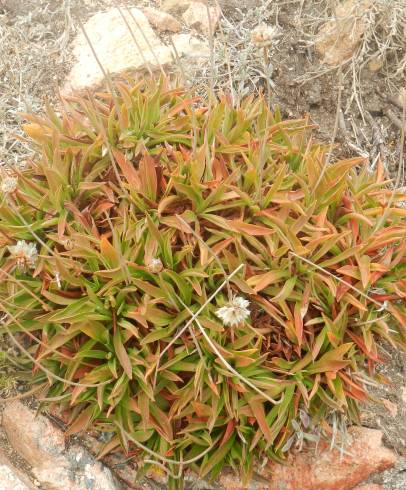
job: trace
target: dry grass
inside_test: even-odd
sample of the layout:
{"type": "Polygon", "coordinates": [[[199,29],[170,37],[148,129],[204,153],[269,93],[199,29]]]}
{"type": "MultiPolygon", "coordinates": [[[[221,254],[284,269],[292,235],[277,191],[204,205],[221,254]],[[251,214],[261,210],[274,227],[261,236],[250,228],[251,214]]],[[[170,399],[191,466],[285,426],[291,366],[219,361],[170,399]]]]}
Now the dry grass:
{"type": "MultiPolygon", "coordinates": [[[[270,80],[272,86],[272,74],[273,70],[272,59],[268,66],[264,66],[262,51],[251,43],[251,34],[253,29],[261,23],[271,23],[277,12],[278,3],[267,0],[260,5],[252,8],[236,9],[232,18],[222,13],[219,29],[214,44],[214,70],[208,65],[202,66],[195,72],[189,74],[189,83],[205,86],[212,77],[213,86],[217,89],[228,91],[230,87],[230,79],[233,90],[239,97],[243,97],[250,93],[255,92],[264,87],[266,77],[270,80]]],[[[271,57],[278,44],[277,38],[273,47],[270,51],[271,57]]]]}
{"type": "MultiPolygon", "coordinates": [[[[359,5],[364,4],[366,0],[353,0],[353,6],[349,11],[348,20],[353,19],[353,27],[362,22],[363,26],[363,33],[360,44],[343,66],[343,74],[344,80],[350,80],[352,85],[352,95],[347,99],[344,113],[354,109],[354,101],[362,117],[365,117],[362,73],[364,69],[375,66],[385,78],[389,91],[396,94],[406,81],[406,8],[403,0],[374,0],[369,8],[360,16],[359,11],[359,5]]],[[[303,0],[298,14],[297,23],[298,28],[309,46],[313,48],[315,37],[323,24],[335,19],[335,6],[339,3],[328,0],[322,0],[316,3],[303,0]]],[[[317,65],[313,72],[306,72],[297,81],[305,82],[320,76],[335,68],[317,65]]]]}
{"type": "Polygon", "coordinates": [[[59,2],[24,2],[25,8],[19,8],[23,2],[7,2],[0,15],[0,160],[8,164],[22,163],[31,152],[24,143],[15,139],[15,134],[20,134],[18,112],[41,112],[45,96],[53,100],[57,87],[65,77],[68,58],[68,44],[74,29],[70,15],[70,3],[66,0],[59,2]]]}
{"type": "MultiPolygon", "coordinates": [[[[365,21],[361,43],[347,64],[355,63],[358,70],[362,70],[370,61],[381,61],[384,75],[395,82],[394,88],[398,86],[397,81],[405,81],[406,73],[406,12],[404,0],[374,0],[364,16],[362,16],[365,21]]],[[[327,22],[335,19],[335,7],[339,2],[327,0],[321,0],[317,2],[303,0],[298,14],[297,25],[310,47],[314,44],[314,39],[321,26],[327,22]]],[[[348,18],[355,18],[355,22],[360,20],[358,5],[366,2],[362,0],[354,0],[352,10],[350,10],[348,18]]]]}

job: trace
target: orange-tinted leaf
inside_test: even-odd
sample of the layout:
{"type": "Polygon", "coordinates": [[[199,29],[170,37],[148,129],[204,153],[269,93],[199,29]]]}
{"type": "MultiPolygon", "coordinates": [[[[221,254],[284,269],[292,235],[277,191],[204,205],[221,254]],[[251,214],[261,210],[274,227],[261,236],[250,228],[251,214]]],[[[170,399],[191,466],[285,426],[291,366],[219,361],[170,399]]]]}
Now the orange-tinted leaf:
{"type": "Polygon", "coordinates": [[[109,241],[106,235],[103,235],[100,240],[100,249],[103,256],[103,257],[107,259],[109,263],[112,267],[118,267],[120,264],[120,258],[119,254],[112,244],[109,241]]]}
{"type": "Polygon", "coordinates": [[[113,147],[112,151],[115,158],[124,176],[130,185],[134,187],[137,190],[142,190],[141,188],[140,179],[137,172],[134,167],[133,164],[126,159],[125,155],[118,150],[113,147]]]}
{"type": "Polygon", "coordinates": [[[130,380],[132,378],[132,365],[130,359],[124,346],[122,342],[121,335],[118,329],[113,338],[114,349],[118,359],[124,371],[130,380]]]}
{"type": "Polygon", "coordinates": [[[264,226],[246,223],[241,220],[233,220],[229,222],[230,226],[236,231],[242,233],[246,233],[255,236],[262,236],[274,234],[276,232],[272,228],[268,228],[264,226]]]}

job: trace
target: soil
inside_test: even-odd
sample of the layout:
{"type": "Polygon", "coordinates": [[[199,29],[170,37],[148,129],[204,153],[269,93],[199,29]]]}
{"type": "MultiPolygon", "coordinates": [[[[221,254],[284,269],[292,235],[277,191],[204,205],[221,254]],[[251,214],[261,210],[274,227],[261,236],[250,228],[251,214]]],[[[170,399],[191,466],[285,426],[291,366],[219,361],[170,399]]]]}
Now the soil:
{"type": "MultiPolygon", "coordinates": [[[[269,24],[278,26],[281,34],[271,55],[273,68],[272,79],[274,83],[271,104],[279,106],[284,117],[303,117],[310,114],[311,121],[318,125],[317,137],[323,141],[330,142],[336,125],[337,112],[341,112],[334,142],[340,145],[339,156],[364,156],[372,163],[379,151],[391,177],[395,180],[399,164],[400,142],[400,130],[387,118],[388,108],[400,118],[400,109],[388,103],[388,97],[397,97],[400,88],[405,84],[406,72],[396,80],[389,79],[386,73],[392,69],[387,66],[385,70],[370,71],[368,63],[361,69],[356,66],[356,81],[351,71],[351,63],[343,66],[341,78],[339,68],[330,68],[323,65],[312,44],[314,40],[304,27],[305,19],[319,19],[323,2],[301,2],[304,6],[300,18],[298,18],[298,2],[272,2],[273,7],[265,20],[269,24]],[[341,102],[338,107],[338,92],[341,84],[341,102]]],[[[225,15],[237,23],[245,16],[244,8],[231,6],[225,8],[225,15]]],[[[321,22],[311,25],[313,32],[321,22]]],[[[388,59],[389,66],[392,61],[388,59]]]]}
{"type": "MultiPolygon", "coordinates": [[[[338,68],[323,73],[323,68],[311,42],[303,38],[303,29],[297,19],[298,7],[303,8],[303,17],[315,17],[321,2],[307,2],[274,0],[265,19],[268,23],[278,25],[281,35],[272,52],[273,84],[271,103],[280,106],[284,116],[296,118],[308,115],[319,127],[317,137],[330,143],[333,133],[343,155],[363,155],[372,163],[380,152],[391,176],[395,176],[399,165],[400,143],[400,129],[387,117],[388,107],[400,118],[400,110],[387,100],[396,95],[406,79],[401,76],[396,80],[390,79],[380,70],[373,72],[366,66],[360,71],[357,92],[361,105],[354,98],[354,79],[350,76],[340,77],[338,68]],[[337,102],[341,90],[341,113],[337,130],[337,102]]],[[[40,112],[46,99],[56,101],[57,87],[61,87],[73,60],[70,53],[71,42],[78,29],[77,16],[84,20],[95,12],[111,6],[115,2],[108,0],[0,0],[0,163],[12,165],[21,163],[30,153],[24,142],[15,140],[15,134],[21,135],[19,112],[40,112]]],[[[382,352],[385,362],[378,370],[384,384],[370,388],[376,400],[363,408],[362,423],[366,426],[381,429],[385,435],[385,443],[396,451],[401,458],[396,468],[372,478],[372,482],[384,484],[385,489],[406,489],[406,380],[406,354],[395,350],[387,345],[382,345],[382,352]]],[[[266,3],[259,0],[244,1],[222,0],[221,4],[225,18],[232,24],[238,26],[244,18],[246,11],[266,3]]],[[[30,472],[24,462],[12,453],[4,434],[0,433],[0,443],[24,471],[30,472]]],[[[132,2],[128,0],[127,5],[157,5],[158,1],[132,2]]],[[[260,17],[262,11],[258,11],[257,24],[265,20],[260,17]]],[[[263,88],[263,79],[259,78],[257,89],[263,88]]],[[[244,28],[254,27],[255,15],[252,25],[244,28]]],[[[346,67],[342,72],[349,75],[346,67]]]]}

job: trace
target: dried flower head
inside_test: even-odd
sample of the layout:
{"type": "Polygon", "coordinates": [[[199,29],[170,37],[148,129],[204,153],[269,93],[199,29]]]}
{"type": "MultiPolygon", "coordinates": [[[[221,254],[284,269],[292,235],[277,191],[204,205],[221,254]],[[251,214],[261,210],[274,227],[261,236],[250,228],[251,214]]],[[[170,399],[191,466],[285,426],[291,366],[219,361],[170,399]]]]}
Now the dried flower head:
{"type": "Polygon", "coordinates": [[[73,239],[67,238],[61,242],[65,249],[65,250],[70,251],[74,249],[75,247],[75,243],[73,239]]]}
{"type": "Polygon", "coordinates": [[[147,267],[148,271],[152,273],[158,273],[162,271],[163,267],[162,261],[158,258],[152,258],[148,264],[147,267]]]}
{"type": "Polygon", "coordinates": [[[251,34],[251,41],[257,48],[269,47],[276,36],[277,30],[275,27],[264,24],[261,24],[254,29],[251,34]]]}
{"type": "Polygon", "coordinates": [[[9,250],[13,258],[16,259],[17,265],[20,269],[31,268],[35,268],[35,263],[38,257],[37,249],[35,243],[28,243],[24,240],[19,240],[15,246],[9,246],[9,250]]]}
{"type": "Polygon", "coordinates": [[[249,304],[249,301],[239,296],[235,296],[227,305],[216,310],[215,315],[222,320],[225,326],[233,326],[237,325],[241,323],[250,316],[250,312],[248,308],[249,304]]]}
{"type": "Polygon", "coordinates": [[[9,176],[7,176],[2,179],[0,186],[2,192],[6,194],[13,193],[17,188],[18,181],[17,177],[9,176]]]}

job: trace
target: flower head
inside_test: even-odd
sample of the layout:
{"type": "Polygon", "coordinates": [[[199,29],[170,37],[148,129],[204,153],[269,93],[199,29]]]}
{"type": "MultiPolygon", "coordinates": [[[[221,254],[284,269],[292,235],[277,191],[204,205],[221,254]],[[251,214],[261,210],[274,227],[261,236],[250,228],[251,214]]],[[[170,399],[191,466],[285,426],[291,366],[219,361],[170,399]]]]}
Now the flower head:
{"type": "Polygon", "coordinates": [[[275,27],[264,24],[261,24],[254,29],[251,34],[251,41],[256,47],[261,48],[270,46],[277,33],[277,29],[275,27]]]}
{"type": "Polygon", "coordinates": [[[248,308],[249,304],[249,301],[239,296],[235,296],[227,305],[216,310],[215,315],[222,320],[225,326],[232,326],[237,325],[241,323],[250,316],[250,312],[248,308]]]}
{"type": "Polygon", "coordinates": [[[152,258],[149,262],[147,266],[148,271],[152,273],[158,273],[162,271],[163,267],[162,261],[158,258],[152,258]]]}
{"type": "Polygon", "coordinates": [[[31,268],[35,268],[35,263],[38,257],[37,249],[35,243],[28,243],[24,240],[19,240],[15,246],[9,246],[9,248],[11,255],[16,261],[19,268],[23,269],[27,267],[31,268]]]}
{"type": "Polygon", "coordinates": [[[18,182],[18,180],[16,177],[8,176],[4,178],[3,178],[0,185],[1,191],[6,194],[12,193],[16,190],[18,182]]]}

